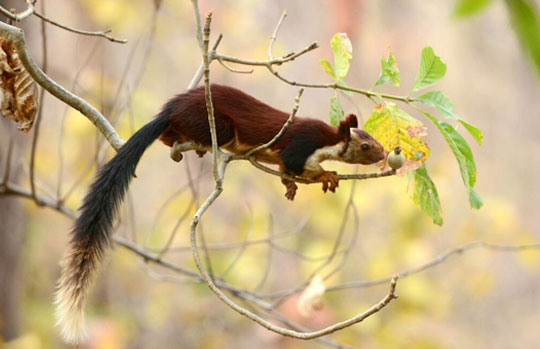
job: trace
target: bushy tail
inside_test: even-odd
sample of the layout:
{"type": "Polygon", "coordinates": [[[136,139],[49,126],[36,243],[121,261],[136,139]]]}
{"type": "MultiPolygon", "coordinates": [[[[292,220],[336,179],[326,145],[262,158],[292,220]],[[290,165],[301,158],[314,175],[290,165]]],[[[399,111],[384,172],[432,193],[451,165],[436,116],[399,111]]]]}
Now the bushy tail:
{"type": "Polygon", "coordinates": [[[138,162],[146,149],[165,129],[168,124],[168,114],[164,111],[155,119],[136,132],[121,148],[113,158],[98,171],[97,178],[91,187],[80,209],[81,213],[74,226],[72,239],[68,250],[62,263],[62,273],[58,286],[55,299],[57,324],[61,327],[62,335],[66,343],[77,344],[86,337],[85,316],[84,312],[86,291],[89,287],[110,243],[110,238],[115,216],[126,192],[138,162]]]}

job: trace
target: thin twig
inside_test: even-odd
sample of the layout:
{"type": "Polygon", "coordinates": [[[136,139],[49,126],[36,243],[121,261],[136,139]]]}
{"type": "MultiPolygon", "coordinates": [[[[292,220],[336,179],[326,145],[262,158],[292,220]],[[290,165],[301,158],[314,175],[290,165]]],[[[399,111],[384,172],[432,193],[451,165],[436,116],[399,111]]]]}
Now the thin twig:
{"type": "Polygon", "coordinates": [[[277,58],[266,60],[249,60],[221,54],[216,53],[216,59],[220,59],[228,62],[246,65],[255,66],[267,66],[280,65],[284,63],[292,61],[301,56],[305,54],[318,48],[318,44],[315,42],[296,53],[291,53],[279,58],[277,58]]]}
{"type": "MultiPolygon", "coordinates": [[[[35,162],[37,146],[39,135],[41,120],[43,117],[45,90],[42,89],[40,94],[39,101],[39,108],[37,113],[31,147],[31,151],[29,168],[30,174],[29,178],[31,191],[33,196],[35,196],[36,191],[34,179],[35,171],[35,162]]],[[[42,69],[45,74],[47,73],[48,64],[47,49],[47,44],[46,27],[43,21],[41,23],[42,49],[43,62],[42,60],[42,69]]],[[[45,0],[42,0],[41,4],[41,8],[44,13],[45,11],[45,0]]]]}
{"type": "MultiPolygon", "coordinates": [[[[144,74],[151,54],[153,50],[155,36],[159,15],[160,6],[155,6],[150,21],[150,31],[148,35],[148,41],[142,57],[139,69],[135,76],[132,84],[129,89],[129,93],[123,105],[116,111],[115,111],[115,107],[117,104],[117,100],[118,96],[115,97],[111,111],[111,118],[119,119],[121,115],[131,103],[133,97],[139,86],[139,84],[144,74]],[[113,115],[112,110],[116,112],[113,115]]],[[[126,69],[126,76],[123,76],[118,88],[118,94],[125,82],[128,69],[126,69]]],[[[132,59],[131,57],[126,65],[130,67],[132,59]]]]}
{"type": "MultiPolygon", "coordinates": [[[[540,243],[524,245],[518,245],[512,246],[495,244],[482,241],[472,241],[447,251],[439,255],[432,260],[424,264],[404,271],[396,274],[396,276],[402,278],[425,271],[445,262],[451,257],[456,255],[460,255],[470,250],[480,248],[494,251],[505,252],[518,252],[530,250],[540,250],[540,243]]],[[[349,282],[334,286],[327,287],[326,291],[333,291],[352,288],[361,288],[379,285],[387,283],[390,277],[386,277],[378,279],[366,281],[357,281],[349,282]]]]}
{"type": "Polygon", "coordinates": [[[268,56],[269,60],[272,60],[273,58],[273,47],[276,40],[277,34],[280,28],[283,21],[287,15],[286,11],[283,11],[282,15],[279,20],[273,33],[269,44],[268,52],[268,56]]]}
{"type": "MultiPolygon", "coordinates": [[[[240,248],[231,262],[228,266],[222,274],[221,272],[221,278],[225,278],[228,273],[235,267],[237,263],[243,255],[248,246],[250,246],[249,241],[250,241],[250,237],[253,230],[254,224],[254,220],[253,213],[251,209],[251,207],[248,207],[250,214],[250,221],[248,229],[245,235],[244,241],[241,243],[240,248]]],[[[207,249],[209,248],[208,246],[207,249]]]]}
{"type": "Polygon", "coordinates": [[[289,126],[294,120],[296,114],[298,110],[299,106],[300,99],[303,93],[304,89],[302,87],[298,92],[295,98],[295,101],[292,112],[280,130],[270,141],[266,143],[256,147],[245,153],[245,158],[250,158],[254,154],[259,151],[266,149],[270,147],[278,141],[285,132],[289,126]]]}
{"type": "MultiPolygon", "coordinates": [[[[276,170],[270,168],[258,162],[252,157],[248,158],[248,160],[252,165],[261,170],[270,174],[292,181],[300,183],[307,184],[320,183],[313,180],[307,178],[292,176],[276,170]]],[[[356,174],[340,174],[336,176],[340,180],[361,180],[391,176],[396,174],[396,170],[388,170],[388,171],[372,173],[356,174]]],[[[244,156],[231,156],[231,160],[237,160],[244,159],[244,156]]]]}
{"type": "Polygon", "coordinates": [[[11,163],[13,152],[13,139],[11,136],[7,138],[9,138],[7,152],[6,157],[6,161],[4,167],[4,171],[2,181],[0,184],[4,185],[8,183],[10,177],[11,171],[11,163]]]}
{"type": "Polygon", "coordinates": [[[254,69],[246,70],[244,70],[236,69],[226,64],[222,59],[218,58],[217,57],[218,62],[226,69],[231,72],[235,73],[244,74],[250,74],[254,72],[254,69]]]}
{"type": "Polygon", "coordinates": [[[268,239],[269,243],[267,254],[266,265],[263,275],[257,286],[253,288],[254,292],[257,292],[262,289],[269,277],[272,265],[273,250],[274,244],[274,229],[273,218],[270,214],[269,221],[269,229],[268,227],[269,235],[268,239]]]}
{"type": "Polygon", "coordinates": [[[73,33],[79,34],[87,36],[93,36],[102,37],[112,42],[124,44],[129,41],[126,39],[118,39],[111,36],[109,34],[112,30],[96,31],[89,31],[77,29],[61,24],[47,17],[43,14],[34,11],[33,14],[44,21],[58,27],[73,33]]]}
{"type": "MultiPolygon", "coordinates": [[[[186,190],[188,189],[188,184],[185,184],[170,195],[157,210],[156,217],[154,220],[152,228],[145,234],[144,248],[147,250],[157,251],[149,247],[150,239],[156,229],[157,223],[165,210],[172,201],[186,190]]],[[[162,249],[157,249],[158,252],[162,249]]]]}
{"type": "MultiPolygon", "coordinates": [[[[356,181],[353,181],[346,206],[344,212],[338,232],[331,251],[329,255],[323,261],[320,265],[319,265],[307,276],[302,284],[294,289],[295,291],[304,289],[316,275],[320,273],[324,268],[331,264],[334,259],[338,254],[338,251],[345,233],[345,228],[348,221],[349,212],[353,209],[354,203],[354,196],[356,189],[356,181]]],[[[289,294],[285,295],[277,300],[273,305],[275,307],[282,303],[292,294],[297,292],[292,292],[289,294]]]]}
{"type": "Polygon", "coordinates": [[[195,203],[195,199],[193,196],[192,198],[188,204],[187,208],[185,210],[178,219],[170,234],[168,239],[158,254],[158,258],[160,258],[164,256],[168,251],[181,225],[186,219],[191,211],[195,203]]]}
{"type": "MultiPolygon", "coordinates": [[[[197,86],[202,78],[203,77],[204,69],[204,63],[205,62],[201,61],[200,65],[189,84],[187,89],[189,90],[197,86]]],[[[223,35],[220,33],[213,47],[211,52],[209,54],[209,59],[212,60],[215,58],[215,54],[218,47],[221,42],[223,35]]]]}
{"type": "MultiPolygon", "coordinates": [[[[62,117],[60,123],[60,129],[58,139],[58,158],[59,164],[58,168],[57,191],[57,197],[61,198],[62,194],[63,176],[64,162],[64,158],[63,154],[64,148],[63,144],[64,140],[65,124],[66,118],[69,107],[66,103],[62,117]]],[[[101,41],[96,40],[84,62],[78,70],[74,78],[71,86],[71,90],[75,91],[78,81],[84,70],[88,65],[95,52],[97,51],[97,47],[101,41]]],[[[83,181],[82,180],[93,164],[90,163],[90,167],[84,171],[82,176],[81,176],[75,181],[73,185],[64,198],[65,199],[70,195],[73,190],[75,190],[79,183],[83,181]]]]}

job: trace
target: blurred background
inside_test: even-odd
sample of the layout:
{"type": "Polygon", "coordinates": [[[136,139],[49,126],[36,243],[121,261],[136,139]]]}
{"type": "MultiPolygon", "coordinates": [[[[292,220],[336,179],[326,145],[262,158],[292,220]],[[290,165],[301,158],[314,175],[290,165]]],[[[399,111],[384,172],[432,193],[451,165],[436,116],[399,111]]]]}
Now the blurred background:
{"type": "MultiPolygon", "coordinates": [[[[448,67],[446,77],[437,85],[453,103],[457,114],[484,131],[484,144],[479,146],[467,135],[478,166],[477,192],[484,198],[484,208],[471,211],[456,162],[443,138],[428,121],[413,113],[426,124],[431,155],[426,164],[439,191],[445,224],[439,228],[414,205],[407,192],[407,177],[390,177],[357,182],[343,181],[336,194],[323,194],[319,185],[300,185],[295,202],[286,201],[280,180],[240,161],[229,165],[223,194],[202,219],[202,229],[209,252],[213,273],[236,287],[269,296],[265,300],[276,301],[280,292],[297,288],[317,270],[327,287],[387,277],[431,261],[449,249],[477,240],[504,245],[539,243],[540,169],[540,111],[539,76],[518,42],[504,1],[496,1],[474,16],[462,18],[455,14],[456,2],[442,0],[376,1],[318,0],[304,1],[200,0],[202,16],[213,9],[212,43],[220,32],[224,36],[217,52],[246,59],[266,59],[270,37],[283,11],[288,11],[274,46],[274,57],[297,52],[317,40],[320,48],[278,68],[284,76],[300,82],[329,82],[318,60],[332,58],[330,40],[336,32],[346,32],[354,47],[347,84],[368,90],[380,74],[380,59],[392,49],[401,73],[401,87],[383,86],[378,91],[407,96],[416,74],[422,48],[430,45],[448,67]]],[[[226,307],[207,287],[169,269],[145,261],[130,250],[118,245],[108,259],[89,298],[88,310],[91,341],[84,348],[318,348],[345,345],[366,348],[527,348],[540,347],[540,251],[501,252],[478,248],[450,257],[446,262],[398,281],[398,300],[363,322],[327,337],[332,343],[304,342],[272,334],[226,307]]],[[[47,75],[94,105],[113,122],[124,140],[153,117],[168,98],[185,90],[201,62],[191,1],[164,0],[157,12],[154,1],[102,0],[47,0],[44,11],[51,19],[72,27],[95,30],[111,29],[113,37],[129,39],[127,44],[112,43],[102,38],[81,36],[46,24],[47,75]]],[[[50,207],[38,207],[32,199],[0,196],[0,348],[62,348],[54,318],[53,295],[60,271],[59,264],[68,242],[72,219],[50,207]]],[[[157,142],[144,154],[122,212],[116,235],[138,248],[180,267],[194,269],[189,243],[189,221],[196,207],[212,190],[211,159],[190,154],[179,164],[170,161],[168,148],[157,142]]],[[[50,95],[45,93],[35,164],[36,187],[40,195],[62,199],[64,206],[75,213],[98,167],[114,153],[86,118],[50,95]]],[[[298,293],[284,299],[275,307],[284,318],[315,330],[362,312],[386,295],[388,283],[377,286],[334,289],[322,295],[322,308],[304,316],[297,311],[298,293]]],[[[233,74],[214,61],[211,72],[212,81],[237,87],[281,110],[290,112],[298,88],[283,83],[262,67],[249,74],[233,74]]],[[[8,148],[12,144],[9,181],[28,189],[32,134],[18,133],[13,122],[0,119],[0,174],[6,171],[8,148]]],[[[327,120],[332,90],[306,89],[297,114],[327,120]]],[[[41,21],[32,16],[21,23],[34,59],[43,65],[41,21]]],[[[360,113],[365,122],[375,105],[368,98],[358,95],[341,99],[346,112],[360,113]]],[[[331,163],[324,167],[350,174],[355,167],[331,163]]],[[[24,10],[24,1],[0,1],[3,7],[24,10]]],[[[357,169],[366,172],[379,171],[375,166],[357,169]]]]}

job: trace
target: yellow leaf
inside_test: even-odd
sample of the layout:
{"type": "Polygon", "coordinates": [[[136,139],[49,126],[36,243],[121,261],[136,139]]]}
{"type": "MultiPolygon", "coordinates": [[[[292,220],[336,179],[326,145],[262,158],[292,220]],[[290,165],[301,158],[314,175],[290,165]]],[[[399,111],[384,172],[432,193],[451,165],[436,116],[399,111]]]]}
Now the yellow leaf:
{"type": "Polygon", "coordinates": [[[397,146],[401,146],[403,154],[407,160],[405,164],[399,171],[399,173],[404,173],[417,168],[423,164],[429,155],[430,150],[425,142],[425,138],[427,135],[427,130],[423,123],[408,114],[394,103],[389,103],[385,106],[378,105],[373,111],[370,117],[366,122],[364,126],[365,130],[382,144],[386,151],[391,151],[397,146]]]}

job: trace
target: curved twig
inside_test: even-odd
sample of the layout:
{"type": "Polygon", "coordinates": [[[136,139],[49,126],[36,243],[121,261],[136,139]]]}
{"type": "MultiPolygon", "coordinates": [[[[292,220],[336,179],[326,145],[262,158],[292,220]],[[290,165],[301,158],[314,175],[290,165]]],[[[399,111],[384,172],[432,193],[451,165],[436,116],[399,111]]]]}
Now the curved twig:
{"type": "Polygon", "coordinates": [[[244,70],[236,69],[226,64],[222,59],[218,58],[217,57],[218,62],[226,69],[231,72],[235,73],[244,74],[250,74],[254,72],[254,69],[246,70],[244,70]]]}
{"type": "Polygon", "coordinates": [[[213,191],[199,208],[193,217],[190,229],[190,238],[192,249],[193,257],[198,270],[206,284],[216,295],[221,300],[227,305],[240,314],[245,316],[269,330],[278,333],[282,335],[305,340],[321,337],[350,326],[362,321],[373,314],[379,311],[396,298],[395,292],[397,277],[392,279],[389,293],[379,302],[363,313],[344,321],[336,323],[321,330],[310,332],[301,332],[274,325],[256,314],[240,306],[233,301],[218,288],[209,274],[203,266],[200,258],[197,240],[197,230],[201,217],[221,194],[223,191],[223,180],[226,166],[229,163],[230,157],[220,155],[218,148],[211,96],[209,76],[208,47],[208,41],[210,29],[210,25],[212,13],[207,14],[204,32],[204,38],[200,45],[202,49],[203,60],[205,65],[204,73],[205,87],[205,93],[209,123],[212,137],[213,159],[213,169],[215,181],[215,187],[213,191]]]}
{"type": "Polygon", "coordinates": [[[17,22],[21,21],[30,16],[35,12],[35,10],[32,2],[28,1],[27,2],[27,8],[23,11],[17,14],[10,11],[6,9],[2,6],[0,6],[0,13],[12,20],[17,22]]]}
{"type": "Polygon", "coordinates": [[[286,11],[283,11],[282,15],[279,20],[274,31],[270,40],[268,51],[268,57],[271,61],[273,58],[273,46],[277,37],[277,34],[280,28],[283,21],[287,15],[286,11]]]}

